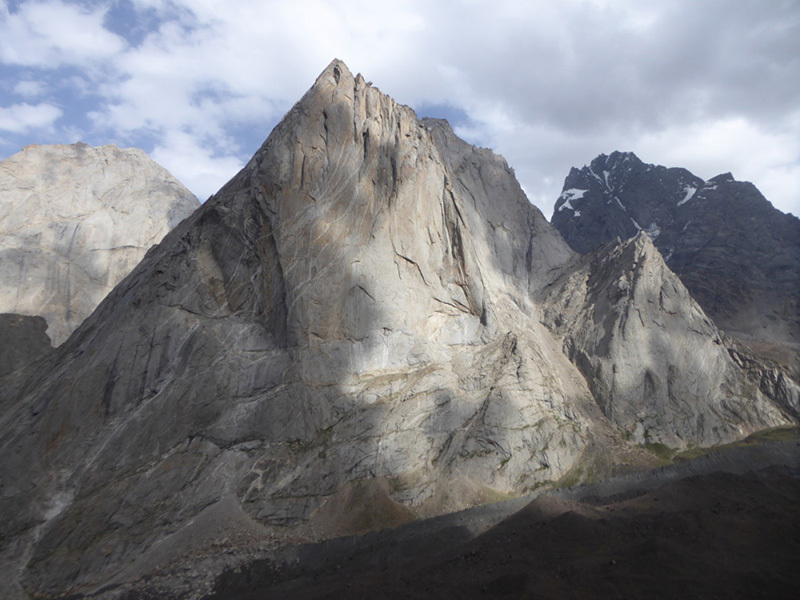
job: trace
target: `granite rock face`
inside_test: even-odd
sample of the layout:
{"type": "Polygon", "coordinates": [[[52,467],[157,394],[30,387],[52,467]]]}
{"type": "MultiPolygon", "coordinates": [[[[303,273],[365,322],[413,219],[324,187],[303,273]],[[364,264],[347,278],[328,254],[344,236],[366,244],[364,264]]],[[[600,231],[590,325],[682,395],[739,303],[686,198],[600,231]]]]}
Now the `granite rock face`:
{"type": "MultiPolygon", "coordinates": [[[[556,204],[552,222],[572,248],[579,252],[586,252],[617,237],[628,239],[645,230],[667,262],[709,316],[728,333],[749,341],[767,340],[788,345],[784,352],[796,352],[800,346],[800,218],[776,210],[751,183],[736,181],[729,172],[705,181],[685,170],[645,164],[632,153],[615,152],[608,156],[602,154],[580,170],[573,168],[565,180],[564,189],[556,204]]],[[[800,375],[800,363],[793,366],[800,375]]]]}
{"type": "MultiPolygon", "coordinates": [[[[648,236],[642,232],[624,243],[617,240],[583,257],[579,264],[547,289],[541,303],[545,306],[545,321],[564,341],[565,351],[583,374],[605,416],[632,436],[636,443],[657,442],[672,447],[683,447],[688,443],[708,447],[745,434],[752,423],[775,426],[786,424],[786,415],[800,417],[800,413],[783,391],[768,389],[743,374],[741,361],[735,361],[733,341],[725,338],[667,266],[648,236]]],[[[753,368],[762,369],[761,363],[753,361],[753,368]]]]}
{"type": "Polygon", "coordinates": [[[59,345],[94,309],[110,290],[130,272],[152,245],[160,241],[165,233],[199,206],[195,197],[166,171],[137,149],[122,149],[112,146],[93,148],[80,143],[71,145],[30,146],[0,163],[0,312],[43,316],[48,324],[48,334],[54,345],[59,345]]]}
{"type": "Polygon", "coordinates": [[[609,279],[591,279],[586,265],[528,201],[503,158],[460,141],[443,121],[423,121],[335,60],[276,128],[245,168],[197,211],[168,234],[63,345],[29,372],[0,380],[0,503],[6,595],[84,593],[140,577],[158,562],[182,557],[187,540],[228,545],[241,525],[250,535],[324,537],[431,515],[547,487],[581,466],[603,470],[612,462],[611,442],[623,442],[640,423],[659,428],[667,419],[649,413],[672,401],[677,421],[648,436],[681,446],[726,440],[794,418],[765,393],[745,388],[746,373],[722,357],[681,373],[680,336],[699,326],[694,353],[714,345],[718,332],[697,306],[676,307],[688,294],[650,245],[637,244],[597,256],[609,279]],[[634,376],[605,392],[609,370],[621,360],[632,371],[652,370],[656,391],[641,410],[632,407],[634,376]],[[647,320],[668,322],[662,330],[624,329],[619,317],[642,309],[647,304],[647,320]],[[623,276],[633,277],[628,296],[604,298],[623,276]],[[649,306],[653,293],[673,285],[673,301],[649,306]],[[636,350],[643,339],[655,346],[642,364],[636,350]],[[587,370],[579,349],[601,356],[587,370]],[[671,394],[663,389],[685,374],[687,382],[671,394]]]}

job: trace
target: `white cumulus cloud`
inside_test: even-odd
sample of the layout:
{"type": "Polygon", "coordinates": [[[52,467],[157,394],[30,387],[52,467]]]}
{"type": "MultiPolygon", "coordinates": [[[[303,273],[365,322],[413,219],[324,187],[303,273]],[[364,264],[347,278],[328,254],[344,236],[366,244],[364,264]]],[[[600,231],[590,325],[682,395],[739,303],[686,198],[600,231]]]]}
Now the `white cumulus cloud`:
{"type": "Polygon", "coordinates": [[[24,80],[16,83],[13,89],[14,93],[21,96],[30,98],[42,95],[46,90],[46,86],[42,81],[24,80]]]}
{"type": "Polygon", "coordinates": [[[156,147],[150,154],[153,159],[173,174],[203,202],[223,185],[245,165],[235,156],[229,155],[218,156],[213,154],[212,150],[206,145],[198,144],[196,139],[190,135],[172,132],[164,139],[163,144],[156,147]]]}
{"type": "Polygon", "coordinates": [[[23,103],[4,107],[0,105],[0,131],[16,133],[23,133],[33,129],[51,128],[56,120],[62,115],[62,109],[47,103],[43,103],[32,105],[23,103]]]}
{"type": "Polygon", "coordinates": [[[91,5],[68,3],[57,0],[38,0],[20,3],[18,10],[12,14],[5,2],[0,11],[0,61],[7,64],[52,68],[64,65],[90,65],[100,60],[110,58],[122,51],[126,45],[123,39],[104,28],[105,7],[96,8],[91,5]]]}

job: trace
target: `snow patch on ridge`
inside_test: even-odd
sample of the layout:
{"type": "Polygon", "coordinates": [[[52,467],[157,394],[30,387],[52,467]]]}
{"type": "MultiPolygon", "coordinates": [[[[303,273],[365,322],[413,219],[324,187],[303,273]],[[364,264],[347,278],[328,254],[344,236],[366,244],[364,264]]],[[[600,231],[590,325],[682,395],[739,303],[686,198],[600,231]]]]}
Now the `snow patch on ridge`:
{"type": "Polygon", "coordinates": [[[573,188],[563,191],[559,199],[565,199],[565,201],[558,209],[558,213],[565,208],[569,209],[575,212],[575,217],[580,216],[580,212],[575,209],[571,204],[572,199],[573,200],[581,199],[587,191],[587,190],[573,188]]]}
{"type": "Polygon", "coordinates": [[[691,186],[686,185],[684,189],[685,195],[683,199],[677,203],[677,206],[681,206],[686,203],[693,198],[698,188],[691,186]]]}
{"type": "Polygon", "coordinates": [[[653,221],[649,227],[645,229],[645,233],[649,236],[652,241],[655,241],[660,234],[661,230],[656,221],[653,221]]]}

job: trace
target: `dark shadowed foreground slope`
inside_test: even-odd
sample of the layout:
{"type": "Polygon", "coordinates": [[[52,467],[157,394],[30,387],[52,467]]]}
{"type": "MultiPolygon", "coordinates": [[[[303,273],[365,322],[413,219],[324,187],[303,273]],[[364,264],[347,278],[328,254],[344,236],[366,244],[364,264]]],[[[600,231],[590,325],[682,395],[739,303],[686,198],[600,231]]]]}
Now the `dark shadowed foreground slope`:
{"type": "Polygon", "coordinates": [[[604,484],[543,495],[522,508],[501,504],[490,514],[488,506],[427,523],[427,530],[413,525],[363,538],[320,544],[294,554],[286,563],[267,557],[225,571],[208,600],[289,597],[298,599],[349,598],[647,598],[794,598],[800,583],[800,572],[795,568],[800,555],[800,448],[795,441],[766,447],[733,449],[698,461],[604,484]]]}

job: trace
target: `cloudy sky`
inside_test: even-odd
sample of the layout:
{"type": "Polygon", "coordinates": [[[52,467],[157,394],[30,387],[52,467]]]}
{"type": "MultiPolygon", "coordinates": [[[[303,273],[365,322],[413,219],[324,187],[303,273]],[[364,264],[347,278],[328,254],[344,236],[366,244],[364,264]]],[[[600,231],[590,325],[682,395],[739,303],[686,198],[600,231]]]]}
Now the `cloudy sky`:
{"type": "Polygon", "coordinates": [[[532,201],[549,217],[570,166],[581,167],[597,155],[615,150],[634,151],[644,162],[686,167],[704,179],[730,170],[737,179],[753,181],[780,210],[800,215],[800,0],[170,0],[0,0],[0,159],[31,143],[86,143],[141,147],[204,200],[239,170],[281,118],[335,56],[421,116],[447,117],[462,137],[506,156],[532,201]]]}

